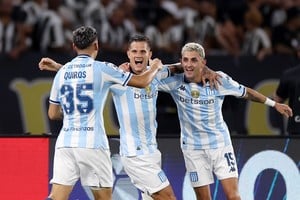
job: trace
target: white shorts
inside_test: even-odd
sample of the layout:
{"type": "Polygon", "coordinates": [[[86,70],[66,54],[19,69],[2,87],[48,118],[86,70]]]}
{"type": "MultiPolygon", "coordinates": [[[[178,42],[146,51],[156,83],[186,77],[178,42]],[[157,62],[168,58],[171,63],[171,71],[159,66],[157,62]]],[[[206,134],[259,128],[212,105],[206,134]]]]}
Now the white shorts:
{"type": "Polygon", "coordinates": [[[73,186],[78,180],[80,177],[81,185],[85,186],[97,188],[106,187],[113,187],[113,182],[112,165],[110,157],[110,150],[97,149],[77,148],[59,148],[55,150],[53,169],[53,177],[50,183],[54,183],[73,186]]]}
{"type": "Polygon", "coordinates": [[[155,153],[144,155],[135,156],[131,157],[121,156],[121,160],[124,167],[125,172],[127,173],[131,180],[134,185],[143,192],[150,195],[161,190],[166,187],[170,184],[166,176],[161,167],[161,153],[157,150],[155,153]]]}
{"type": "Polygon", "coordinates": [[[207,185],[214,183],[214,178],[213,174],[215,174],[219,181],[221,180],[234,177],[238,178],[238,171],[234,151],[232,145],[231,145],[215,149],[193,150],[182,150],[185,162],[186,169],[193,187],[197,187],[207,185]]]}

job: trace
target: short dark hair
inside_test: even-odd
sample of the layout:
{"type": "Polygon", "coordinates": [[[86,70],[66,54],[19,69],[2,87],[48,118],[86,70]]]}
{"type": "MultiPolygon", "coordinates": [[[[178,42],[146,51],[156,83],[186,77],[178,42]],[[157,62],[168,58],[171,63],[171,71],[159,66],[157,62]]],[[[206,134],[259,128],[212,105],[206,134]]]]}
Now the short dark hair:
{"type": "Polygon", "coordinates": [[[151,44],[150,40],[147,36],[140,34],[136,34],[132,36],[131,36],[128,43],[128,46],[130,46],[132,42],[146,42],[151,50],[151,44]]]}
{"type": "Polygon", "coordinates": [[[76,47],[80,49],[84,49],[90,46],[97,38],[97,32],[95,28],[88,26],[82,26],[73,31],[73,42],[76,47]]]}

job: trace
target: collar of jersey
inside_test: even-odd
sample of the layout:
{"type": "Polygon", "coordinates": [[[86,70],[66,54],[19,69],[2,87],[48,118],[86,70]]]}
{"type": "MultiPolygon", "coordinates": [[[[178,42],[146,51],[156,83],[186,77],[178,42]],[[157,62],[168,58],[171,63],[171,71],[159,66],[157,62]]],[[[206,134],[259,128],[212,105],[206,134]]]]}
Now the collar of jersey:
{"type": "Polygon", "coordinates": [[[80,54],[76,57],[84,58],[82,57],[92,57],[87,54],[80,54]]]}
{"type": "MultiPolygon", "coordinates": [[[[185,83],[189,84],[190,83],[191,83],[184,75],[184,79],[183,77],[185,83]]],[[[198,83],[195,84],[202,86],[203,86],[202,82],[198,83]]]]}

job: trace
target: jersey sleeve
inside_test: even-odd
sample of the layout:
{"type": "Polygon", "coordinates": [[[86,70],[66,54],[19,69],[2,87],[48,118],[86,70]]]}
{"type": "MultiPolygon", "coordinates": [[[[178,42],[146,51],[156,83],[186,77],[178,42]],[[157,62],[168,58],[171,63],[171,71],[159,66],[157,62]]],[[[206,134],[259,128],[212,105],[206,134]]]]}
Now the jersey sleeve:
{"type": "Polygon", "coordinates": [[[162,69],[157,73],[156,77],[159,81],[160,80],[170,77],[171,73],[169,68],[165,65],[164,65],[162,69]]]}
{"type": "Polygon", "coordinates": [[[168,92],[168,93],[170,92],[177,86],[178,82],[179,75],[176,74],[176,75],[168,77],[168,78],[163,79],[159,81],[158,88],[159,91],[168,92]]]}
{"type": "Polygon", "coordinates": [[[117,83],[122,85],[125,86],[127,85],[132,76],[132,73],[128,72],[125,71],[120,68],[112,63],[107,62],[103,62],[101,67],[102,71],[105,75],[103,76],[106,81],[109,81],[113,83],[117,83]]]}
{"type": "Polygon", "coordinates": [[[237,81],[233,80],[230,76],[223,72],[218,71],[217,73],[221,75],[221,83],[218,90],[217,91],[220,96],[230,95],[242,98],[243,97],[246,95],[246,88],[245,86],[238,83],[237,81]]]}

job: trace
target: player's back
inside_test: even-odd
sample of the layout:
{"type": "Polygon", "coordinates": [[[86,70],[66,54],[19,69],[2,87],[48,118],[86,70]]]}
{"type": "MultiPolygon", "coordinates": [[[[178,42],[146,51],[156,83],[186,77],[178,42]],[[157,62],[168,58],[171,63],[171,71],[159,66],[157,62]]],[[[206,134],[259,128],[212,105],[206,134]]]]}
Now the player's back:
{"type": "Polygon", "coordinates": [[[63,110],[64,117],[63,126],[60,133],[57,145],[65,147],[99,148],[108,148],[108,144],[103,121],[103,110],[109,88],[112,84],[117,83],[126,85],[130,77],[130,73],[123,73],[115,68],[117,67],[110,63],[96,61],[87,55],[79,55],[70,62],[64,65],[59,71],[54,79],[53,88],[51,91],[50,101],[59,102],[63,110]]]}

